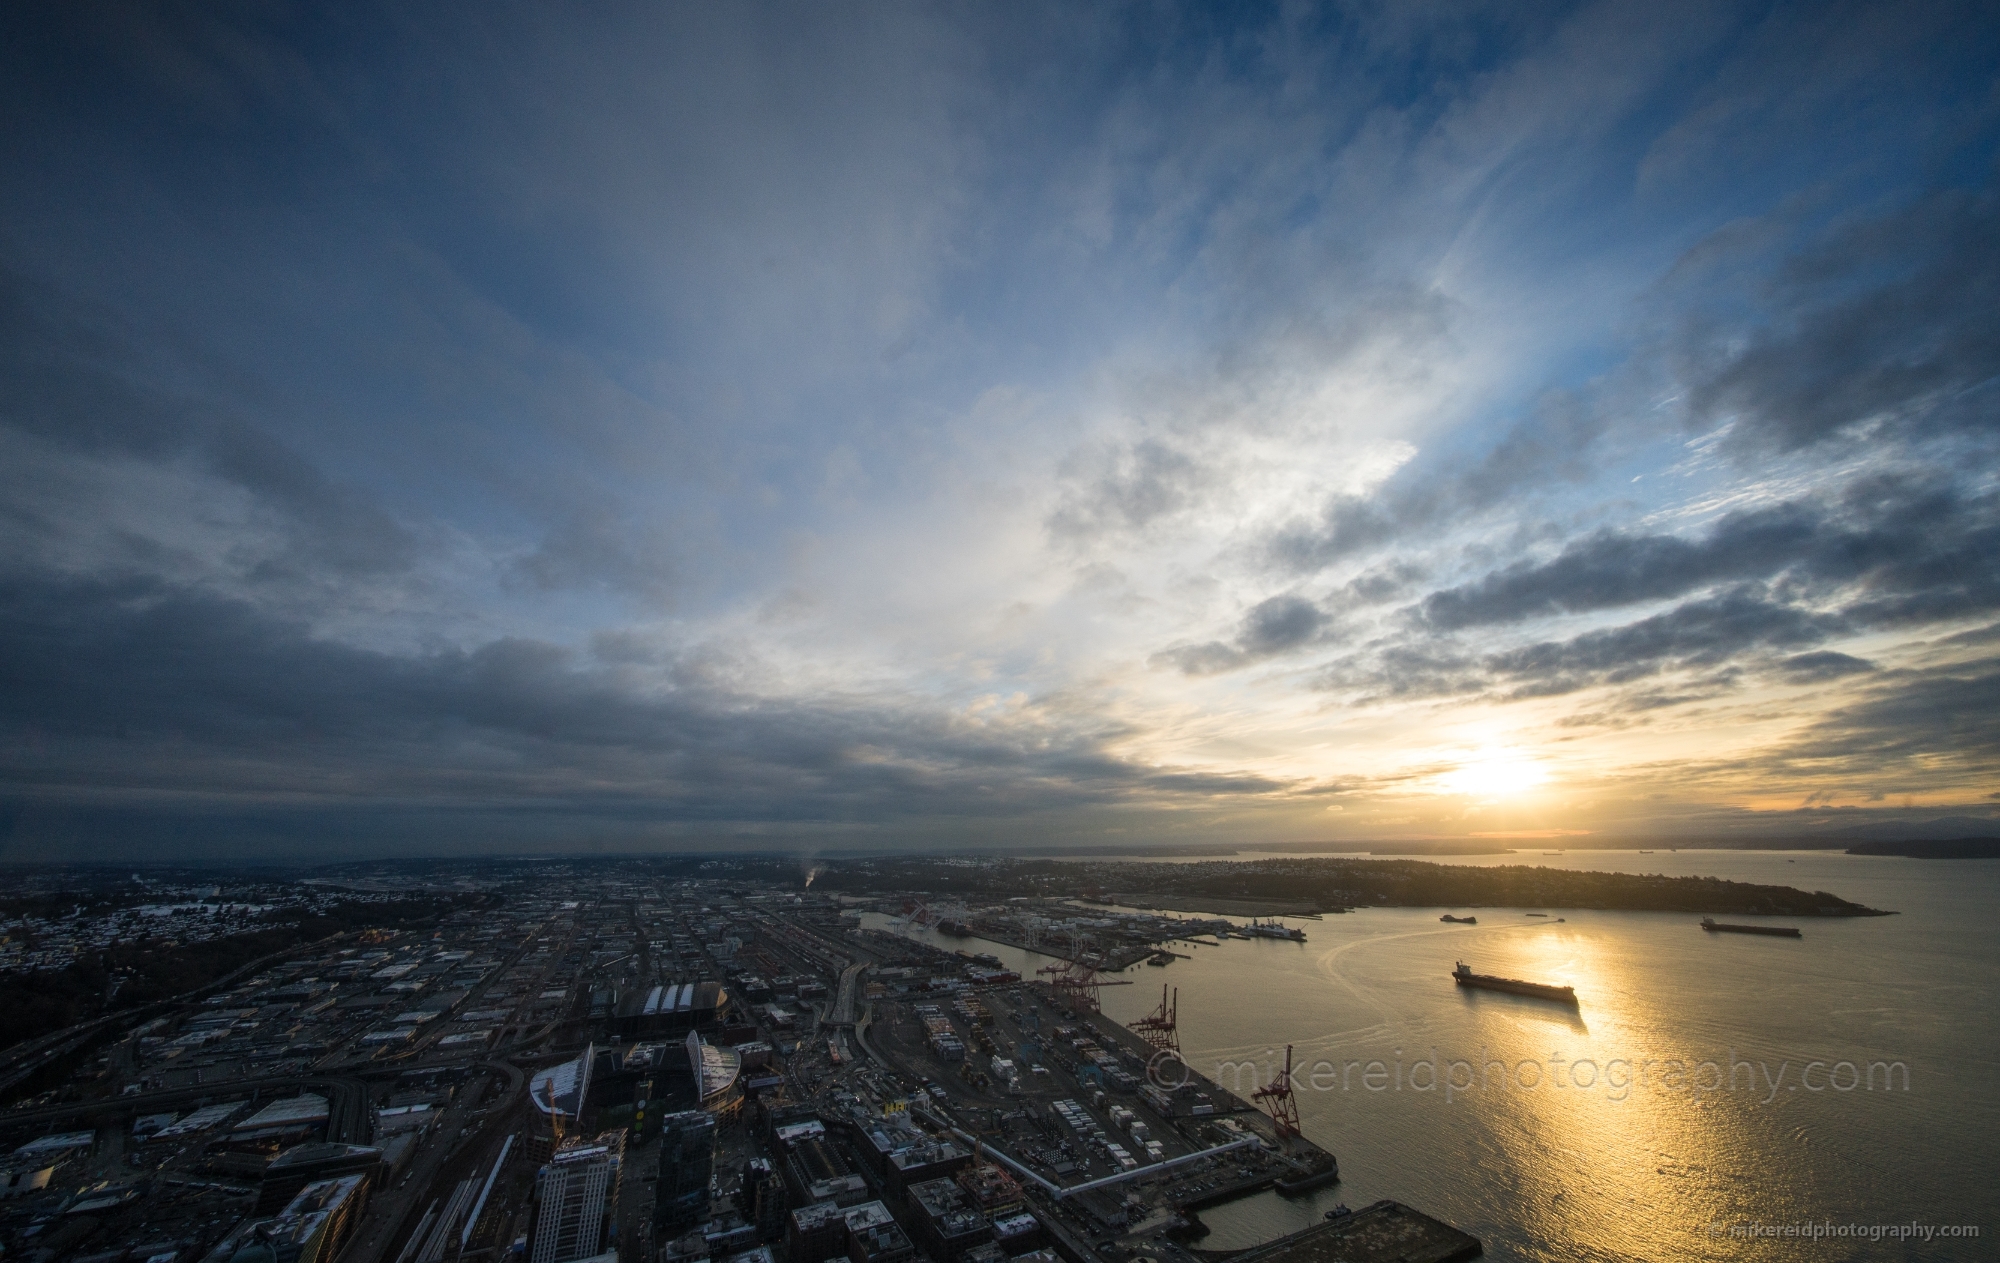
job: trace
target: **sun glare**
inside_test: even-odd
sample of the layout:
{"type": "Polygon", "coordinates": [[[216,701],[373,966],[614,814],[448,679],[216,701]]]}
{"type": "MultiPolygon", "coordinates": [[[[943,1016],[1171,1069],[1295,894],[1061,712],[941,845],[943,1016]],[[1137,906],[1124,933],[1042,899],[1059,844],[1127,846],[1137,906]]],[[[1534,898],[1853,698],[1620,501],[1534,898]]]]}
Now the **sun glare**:
{"type": "Polygon", "coordinates": [[[1536,788],[1548,781],[1548,771],[1541,762],[1519,751],[1502,749],[1481,751],[1467,757],[1455,768],[1440,775],[1436,782],[1444,792],[1485,799],[1511,797],[1536,788]]]}

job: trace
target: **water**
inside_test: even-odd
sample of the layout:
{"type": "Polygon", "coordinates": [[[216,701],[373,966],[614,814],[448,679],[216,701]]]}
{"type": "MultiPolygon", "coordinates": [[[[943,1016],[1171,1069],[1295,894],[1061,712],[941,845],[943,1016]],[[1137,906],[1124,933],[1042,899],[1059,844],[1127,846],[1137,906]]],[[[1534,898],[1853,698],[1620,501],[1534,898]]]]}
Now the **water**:
{"type": "MultiPolygon", "coordinates": [[[[1303,921],[1309,942],[1230,941],[1163,969],[1132,969],[1135,986],[1104,989],[1105,1012],[1127,1022],[1158,1004],[1160,982],[1179,988],[1181,1041],[1188,1061],[1233,1089],[1268,1080],[1292,1043],[1305,1133],[1339,1155],[1343,1183],[1295,1204],[1270,1195],[1203,1212],[1210,1249],[1238,1248],[1311,1223],[1331,1204],[1397,1198],[1480,1236],[1497,1260],[2000,1258],[1994,1090],[2000,977],[2000,861],[1922,861],[1816,852],[1569,852],[1447,861],[1704,875],[1825,891],[1901,914],[1886,918],[1802,920],[1803,940],[1703,934],[1687,914],[1481,909],[1477,927],[1440,924],[1440,909],[1381,909],[1303,921]],[[1981,1225],[1980,1240],[1752,1239],[1716,1235],[1715,1224],[1981,1225]],[[1581,1009],[1455,987],[1447,976],[1458,959],[1482,972],[1574,985],[1581,1009]]],[[[988,947],[1018,969],[1042,963],[1025,952],[988,947]]]]}

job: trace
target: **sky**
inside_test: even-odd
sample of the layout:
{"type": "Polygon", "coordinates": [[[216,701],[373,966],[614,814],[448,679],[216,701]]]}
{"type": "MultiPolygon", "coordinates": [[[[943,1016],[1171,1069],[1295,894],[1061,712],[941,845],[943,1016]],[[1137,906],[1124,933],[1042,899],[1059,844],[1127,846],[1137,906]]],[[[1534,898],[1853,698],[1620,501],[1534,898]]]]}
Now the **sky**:
{"type": "Polygon", "coordinates": [[[385,4],[354,2],[11,5],[0,62],[0,858],[338,857],[540,851],[1272,843],[1351,839],[1759,836],[2000,814],[2000,15],[1969,4],[385,4]]]}

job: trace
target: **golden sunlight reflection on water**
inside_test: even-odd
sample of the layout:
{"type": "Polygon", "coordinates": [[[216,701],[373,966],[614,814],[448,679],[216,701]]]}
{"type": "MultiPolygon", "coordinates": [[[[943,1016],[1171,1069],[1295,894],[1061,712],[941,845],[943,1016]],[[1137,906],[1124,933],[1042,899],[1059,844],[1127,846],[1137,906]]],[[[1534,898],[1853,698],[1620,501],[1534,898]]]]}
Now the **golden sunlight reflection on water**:
{"type": "MultiPolygon", "coordinates": [[[[1343,1183],[1293,1204],[1272,1194],[1204,1211],[1206,1249],[1235,1249],[1311,1223],[1334,1204],[1400,1199],[1482,1237],[1493,1259],[1880,1258],[1880,1243],[1753,1241],[1714,1236],[1711,1226],[1739,1221],[1979,1222],[1996,1166],[1984,1138],[1996,1115],[1980,1076],[1991,1069],[1995,1019],[1981,996],[2000,976],[1977,942],[1994,943],[1976,886],[1969,899],[1891,919],[1809,921],[1804,941],[1703,934],[1689,915],[1572,910],[1531,918],[1521,909],[1477,909],[1478,926],[1440,924],[1437,909],[1379,909],[1303,921],[1309,942],[1233,941],[1174,964],[1185,1052],[1201,1070],[1252,1058],[1262,1074],[1294,1043],[1306,1134],[1339,1155],[1343,1183]],[[1799,1072],[1811,1062],[1902,1062],[1917,1075],[1909,1090],[1802,1091],[1799,1072]],[[1460,959],[1479,972],[1574,986],[1580,1006],[1454,986],[1449,973],[1460,959]],[[1930,1138],[1956,1137],[1948,1157],[1930,1138]],[[1378,1060],[1388,1077],[1364,1078],[1378,1060]]],[[[1106,1012],[1129,1021],[1158,999],[1137,987],[1106,990],[1106,1012]]],[[[1942,1242],[1899,1250],[1899,1258],[1962,1258],[1942,1242]]],[[[1855,898],[1869,893],[1851,882],[1829,887],[1855,898]]],[[[1890,905],[1920,901],[1906,889],[1890,905]]]]}
{"type": "MultiPolygon", "coordinates": [[[[1226,1085],[1257,1080],[1283,1051],[1239,1040],[1248,1031],[1294,1042],[1306,1132],[1342,1155],[1346,1180],[1311,1205],[1397,1196],[1481,1234],[1499,1258],[1510,1244],[1536,1258],[1683,1258],[1709,1247],[1697,1238],[1708,1224],[1731,1217],[1746,1165],[1770,1154],[1738,1100],[1724,1100],[1729,1051],[1692,1046],[1679,1034],[1678,1005],[1700,1003],[1700,995],[1660,986],[1637,958],[1648,953],[1622,937],[1550,923],[1441,928],[1399,913],[1316,923],[1317,937],[1347,940],[1287,961],[1284,943],[1231,944],[1267,958],[1225,990],[1183,986],[1182,1010],[1190,1056],[1205,1068],[1251,1058],[1259,1069],[1226,1085]],[[1533,998],[1455,987],[1448,972],[1460,958],[1481,972],[1572,985],[1585,1000],[1579,1010],[1533,998]],[[1196,1051],[1215,1022],[1237,1039],[1196,1051]],[[1293,1016],[1274,1023],[1272,1008],[1293,1016]]],[[[1214,1231],[1203,1248],[1230,1249],[1271,1236],[1275,1197],[1203,1213],[1214,1231]]],[[[1792,1214],[1791,1200],[1779,1189],[1766,1189],[1759,1213],[1792,1214]]],[[[1286,1212],[1284,1228],[1303,1226],[1313,1216],[1286,1212]]],[[[1738,1063],[1737,1087],[1748,1089],[1752,1072],[1738,1063]]]]}
{"type": "MultiPolygon", "coordinates": [[[[1823,889],[1903,913],[1882,919],[1806,919],[1803,941],[1704,934],[1688,914],[1474,908],[1477,926],[1439,923],[1440,909],[1380,909],[1300,921],[1309,941],[1252,940],[1194,949],[1165,970],[1135,969],[1136,986],[1105,989],[1106,1013],[1127,1022],[1152,1009],[1162,980],[1180,989],[1181,1040],[1189,1062],[1234,1088],[1265,1082],[1293,1043],[1305,1133],[1339,1156],[1342,1183],[1290,1202],[1272,1193],[1203,1211],[1206,1250],[1238,1249],[1317,1222],[1328,1208],[1394,1197],[1481,1237],[1488,1258],[1573,1260],[1966,1258],[1962,1243],[1749,1240],[1713,1235],[1711,1225],[1738,1222],[1979,1223],[1991,1219],[2000,1111],[1990,1090],[2000,1034],[1990,996],[2000,992],[2000,937],[1990,910],[2000,902],[2000,864],[1883,867],[1857,857],[1711,856],[1658,857],[1743,878],[1823,889]],[[1579,1007],[1454,986],[1449,973],[1461,959],[1479,972],[1574,986],[1579,1007]],[[1903,1089],[1829,1090],[1823,1075],[1836,1063],[1905,1065],[1903,1089]],[[1819,1061],[1815,1091],[1799,1075],[1819,1061]]],[[[1015,966],[1039,963],[1012,948],[991,948],[1015,966]]],[[[1615,860],[1577,858],[1570,865],[1611,867],[1615,860]]]]}

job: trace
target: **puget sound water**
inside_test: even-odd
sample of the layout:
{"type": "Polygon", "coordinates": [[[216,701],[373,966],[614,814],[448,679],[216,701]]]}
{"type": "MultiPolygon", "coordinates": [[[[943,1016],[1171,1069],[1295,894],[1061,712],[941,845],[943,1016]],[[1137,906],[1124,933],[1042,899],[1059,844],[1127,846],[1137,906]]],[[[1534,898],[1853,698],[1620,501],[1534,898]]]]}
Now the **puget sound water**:
{"type": "MultiPolygon", "coordinates": [[[[1309,941],[1231,940],[1163,968],[1137,967],[1102,992],[1105,1013],[1128,1023],[1158,1005],[1161,983],[1178,988],[1182,1048],[1190,1065],[1245,1094],[1273,1076],[1290,1043],[1305,1134],[1338,1155],[1342,1183],[1294,1201],[1267,1194],[1203,1211],[1205,1250],[1237,1249],[1317,1222],[1328,1208],[1394,1197],[1481,1237],[1489,1259],[2000,1259],[2000,861],[1936,861],[1812,852],[1575,852],[1451,858],[1440,862],[1707,876],[1824,891],[1899,915],[1875,918],[1799,918],[1803,939],[1703,933],[1691,914],[1512,908],[1397,908],[1297,920],[1309,941]],[[1484,973],[1574,986],[1580,1007],[1456,987],[1448,976],[1458,960],[1484,973]],[[1475,927],[1440,923],[1444,911],[1477,915],[1475,927]]],[[[939,945],[992,952],[1029,977],[1044,960],[1013,948],[955,938],[939,945]]]]}

